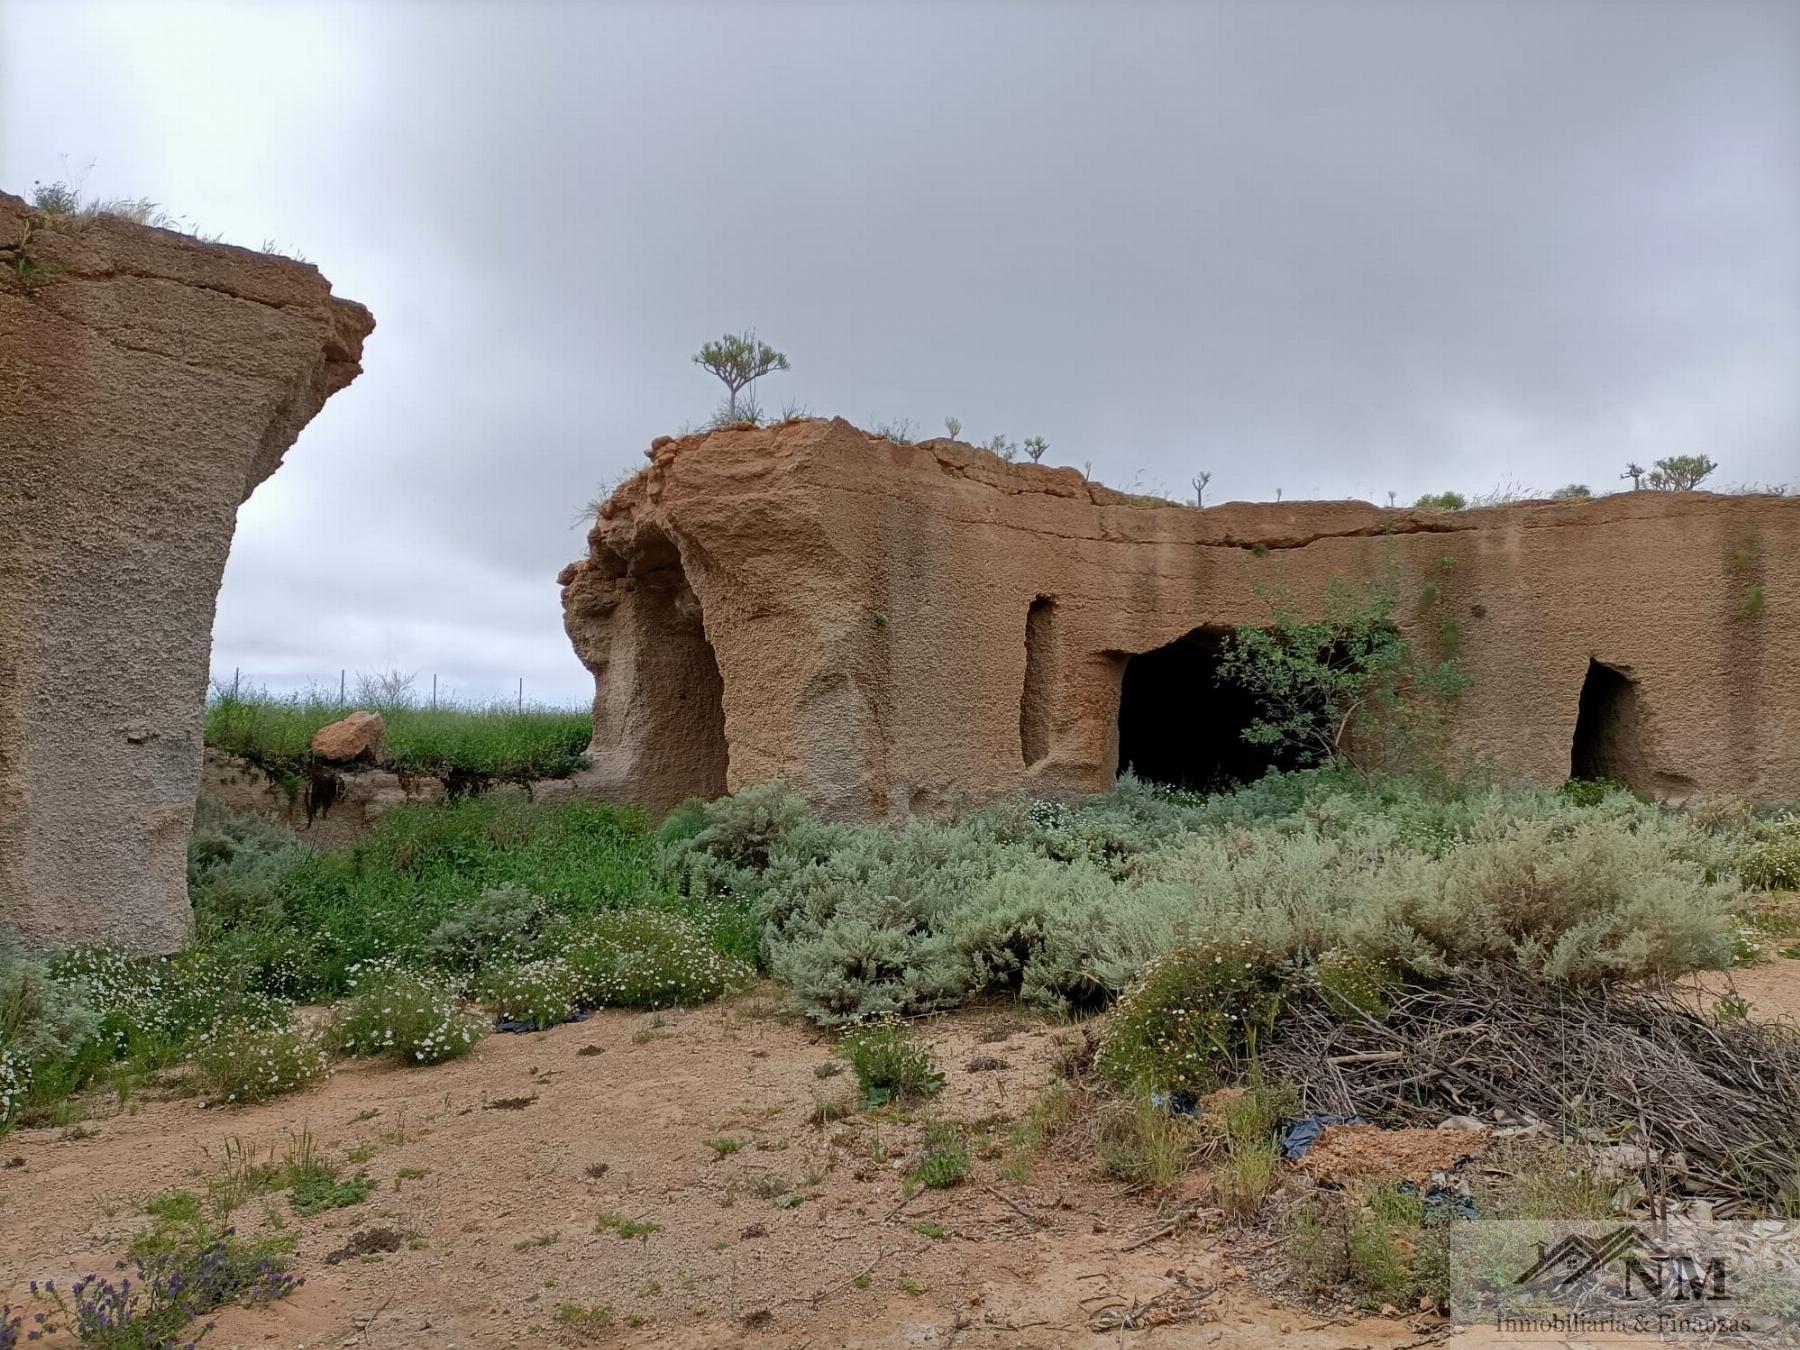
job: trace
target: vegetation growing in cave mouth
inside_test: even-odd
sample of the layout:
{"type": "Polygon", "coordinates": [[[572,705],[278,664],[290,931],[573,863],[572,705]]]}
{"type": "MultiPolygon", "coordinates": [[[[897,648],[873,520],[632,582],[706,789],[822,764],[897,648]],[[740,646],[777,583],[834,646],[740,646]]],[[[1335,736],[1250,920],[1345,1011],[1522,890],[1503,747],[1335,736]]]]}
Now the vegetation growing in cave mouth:
{"type": "Polygon", "coordinates": [[[1422,655],[1394,621],[1399,595],[1391,580],[1371,582],[1359,590],[1336,578],[1328,588],[1324,617],[1307,622],[1279,605],[1266,626],[1240,626],[1220,656],[1217,679],[1247,691],[1259,711],[1242,733],[1248,743],[1280,750],[1302,766],[1341,762],[1366,775],[1375,768],[1418,767],[1432,752],[1443,708],[1468,686],[1454,653],[1454,631],[1446,628],[1436,660],[1422,655]]]}

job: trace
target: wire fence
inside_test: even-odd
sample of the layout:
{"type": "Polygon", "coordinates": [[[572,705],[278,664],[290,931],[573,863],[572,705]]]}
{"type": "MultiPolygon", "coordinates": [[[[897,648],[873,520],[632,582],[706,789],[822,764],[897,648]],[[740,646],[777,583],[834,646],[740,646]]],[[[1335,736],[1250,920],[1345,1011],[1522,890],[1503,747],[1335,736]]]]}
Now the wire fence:
{"type": "Polygon", "coordinates": [[[525,676],[514,677],[507,694],[485,698],[471,697],[461,684],[442,679],[438,673],[364,672],[341,667],[335,678],[285,680],[286,692],[278,692],[237,666],[228,677],[216,673],[211,680],[209,702],[277,702],[347,711],[357,708],[466,709],[496,710],[509,707],[521,713],[533,710],[567,710],[586,706],[585,698],[528,699],[525,676]]]}

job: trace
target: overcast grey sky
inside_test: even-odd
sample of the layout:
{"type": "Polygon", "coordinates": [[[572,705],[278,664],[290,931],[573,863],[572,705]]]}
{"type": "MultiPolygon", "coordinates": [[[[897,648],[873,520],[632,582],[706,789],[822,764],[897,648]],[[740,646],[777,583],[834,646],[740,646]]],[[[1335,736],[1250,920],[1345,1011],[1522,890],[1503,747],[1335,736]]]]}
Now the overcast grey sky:
{"type": "Polygon", "coordinates": [[[297,249],[378,316],[361,380],[333,400],[243,510],[215,626],[215,668],[286,686],[348,667],[435,671],[464,693],[580,700],[592,691],[561,630],[555,572],[583,550],[573,515],[600,482],[638,465],[650,437],[707,417],[720,390],[687,359],[703,339],[753,323],[794,361],[760,393],[867,424],[907,416],[927,435],[958,415],[967,438],[1046,436],[1053,463],[1091,463],[1106,482],[1180,493],[1196,468],[1214,472],[1208,500],[1556,487],[1573,480],[1610,490],[1625,460],[1710,453],[1724,483],[1800,480],[1800,4],[1790,0],[1271,0],[1177,5],[1010,3],[594,4],[459,0],[207,4],[0,0],[0,187],[72,175],[100,196],[148,196],[233,242],[297,249]]]}

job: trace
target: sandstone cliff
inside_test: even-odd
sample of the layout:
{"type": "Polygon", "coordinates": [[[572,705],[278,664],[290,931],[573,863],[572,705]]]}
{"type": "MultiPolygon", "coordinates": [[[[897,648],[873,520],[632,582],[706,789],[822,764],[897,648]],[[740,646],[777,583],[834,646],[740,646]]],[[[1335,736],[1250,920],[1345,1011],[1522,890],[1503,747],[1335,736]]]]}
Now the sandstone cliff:
{"type": "Polygon", "coordinates": [[[955,441],[899,446],[838,421],[807,421],[659,442],[650,465],[607,501],[589,537],[590,554],[561,573],[567,632],[596,679],[593,788],[653,809],[780,776],[833,816],[864,820],[978,802],[1021,787],[1048,793],[1105,789],[1125,758],[1145,773],[1197,782],[1229,760],[1241,714],[1209,678],[1218,636],[1239,624],[1266,621],[1271,599],[1316,612],[1332,578],[1393,577],[1406,599],[1399,617],[1429,643],[1455,642],[1471,684],[1455,706],[1453,752],[1547,784],[1602,771],[1667,798],[1732,790],[1763,797],[1800,795],[1800,500],[1649,492],[1436,514],[1384,510],[1362,503],[1229,504],[1201,511],[1127,496],[1086,482],[1076,471],[1008,463],[955,441]]]}
{"type": "Polygon", "coordinates": [[[315,267],[116,220],[47,221],[18,199],[0,193],[0,920],[39,940],[116,940],[152,952],[179,947],[192,924],[185,888],[185,844],[202,770],[201,722],[216,596],[240,506],[328,398],[355,378],[372,319],[362,306],[335,298],[315,267]]]}

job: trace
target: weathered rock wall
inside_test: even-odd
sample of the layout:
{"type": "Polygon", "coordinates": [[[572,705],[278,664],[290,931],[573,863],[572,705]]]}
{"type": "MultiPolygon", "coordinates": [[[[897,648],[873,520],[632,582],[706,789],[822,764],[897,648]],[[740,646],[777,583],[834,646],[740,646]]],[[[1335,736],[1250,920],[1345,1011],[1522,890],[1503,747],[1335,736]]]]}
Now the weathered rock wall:
{"type": "MultiPolygon", "coordinates": [[[[1800,500],[1648,492],[1431,515],[1349,503],[1229,504],[1203,511],[1151,502],[1088,484],[1076,471],[1015,464],[951,441],[899,446],[838,421],[808,421],[659,443],[650,466],[614,494],[590,534],[590,555],[562,572],[565,623],[577,652],[596,676],[593,790],[662,811],[688,793],[712,793],[780,776],[833,816],[866,820],[978,802],[1021,787],[1052,793],[1105,789],[1119,768],[1121,690],[1131,658],[1200,631],[1266,621],[1274,598],[1301,612],[1320,612],[1331,579],[1390,578],[1404,598],[1399,617],[1429,649],[1453,639],[1471,683],[1454,708],[1450,750],[1460,758],[1490,757],[1501,772],[1553,785],[1570,775],[1579,726],[1587,760],[1664,797],[1732,791],[1763,797],[1800,796],[1800,500]]],[[[1210,679],[1194,677],[1180,705],[1160,710],[1176,736],[1226,715],[1210,679]]]]}
{"type": "MultiPolygon", "coordinates": [[[[310,846],[333,852],[351,847],[396,808],[441,803],[449,796],[443,779],[431,775],[398,773],[381,766],[350,766],[340,770],[341,793],[328,808],[308,814],[303,789],[292,792],[244,758],[208,748],[205,753],[200,795],[236,813],[260,816],[284,825],[310,846]]],[[[523,786],[512,782],[494,785],[483,795],[544,805],[564,803],[582,795],[574,779],[544,779],[523,786]]]]}
{"type": "Polygon", "coordinates": [[[114,940],[151,952],[179,947],[192,924],[185,887],[185,845],[202,771],[201,721],[216,597],[240,506],[329,397],[354,379],[372,319],[362,306],[335,298],[315,267],[116,220],[54,223],[0,193],[0,920],[41,941],[114,940]]]}

